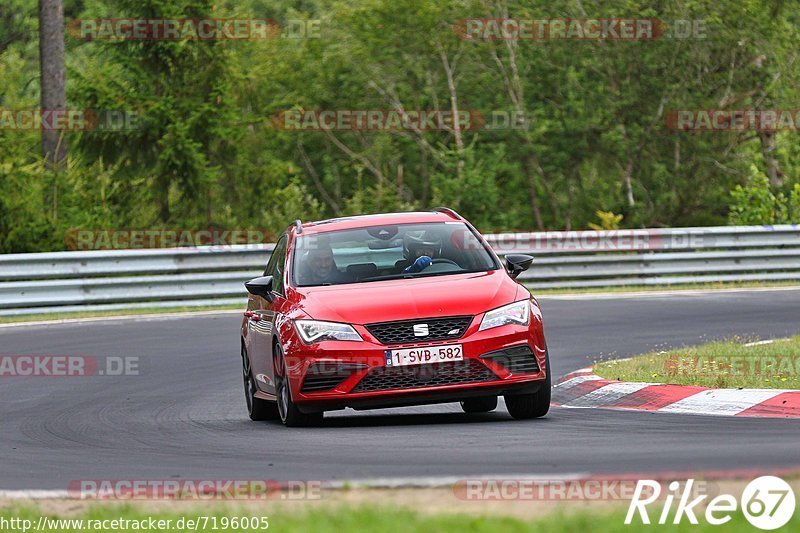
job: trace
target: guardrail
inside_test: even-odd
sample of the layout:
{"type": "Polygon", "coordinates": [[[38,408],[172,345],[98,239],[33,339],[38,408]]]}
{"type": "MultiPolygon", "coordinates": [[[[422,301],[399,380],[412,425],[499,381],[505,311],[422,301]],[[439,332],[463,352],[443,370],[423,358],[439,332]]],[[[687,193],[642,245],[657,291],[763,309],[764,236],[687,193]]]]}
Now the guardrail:
{"type": "MultiPolygon", "coordinates": [[[[777,225],[773,226],[753,226],[491,234],[486,238],[500,256],[510,253],[532,253],[536,258],[534,265],[519,278],[533,288],[572,288],[647,285],[670,285],[706,282],[800,280],[800,225],[777,225]]],[[[274,244],[205,248],[90,251],[0,255],[0,315],[14,315],[41,312],[211,305],[243,303],[245,292],[243,282],[262,273],[274,244]]]]}

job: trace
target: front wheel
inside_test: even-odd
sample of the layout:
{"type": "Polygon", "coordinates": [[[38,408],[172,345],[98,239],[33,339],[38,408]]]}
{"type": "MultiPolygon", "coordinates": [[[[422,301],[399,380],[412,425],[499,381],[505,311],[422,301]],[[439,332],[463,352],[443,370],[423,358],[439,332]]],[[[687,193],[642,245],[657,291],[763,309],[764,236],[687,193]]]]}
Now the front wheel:
{"type": "Polygon", "coordinates": [[[241,354],[242,358],[244,389],[247,408],[250,419],[255,421],[272,420],[278,419],[278,411],[276,403],[261,399],[256,397],[257,386],[253,377],[248,355],[243,346],[241,354]]]}
{"type": "Polygon", "coordinates": [[[292,400],[285,360],[282,349],[279,343],[276,342],[274,352],[274,362],[277,404],[280,419],[285,426],[290,427],[298,427],[318,425],[323,421],[324,412],[310,413],[304,413],[299,410],[292,400]]]}
{"type": "Polygon", "coordinates": [[[511,395],[505,395],[504,398],[509,414],[516,419],[525,419],[538,418],[544,416],[548,413],[551,399],[551,369],[549,359],[549,353],[546,353],[546,379],[541,385],[538,391],[534,393],[511,395]]]}

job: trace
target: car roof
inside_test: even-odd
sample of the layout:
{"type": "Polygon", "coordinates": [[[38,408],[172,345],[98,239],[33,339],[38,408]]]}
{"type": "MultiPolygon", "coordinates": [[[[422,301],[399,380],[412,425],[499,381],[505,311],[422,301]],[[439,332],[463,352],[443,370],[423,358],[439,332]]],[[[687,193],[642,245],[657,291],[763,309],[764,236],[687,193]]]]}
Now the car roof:
{"type": "MultiPolygon", "coordinates": [[[[301,222],[302,234],[308,233],[313,234],[334,231],[360,228],[378,225],[447,222],[462,221],[458,215],[437,211],[420,211],[416,212],[406,212],[363,215],[335,218],[311,222],[301,222]]],[[[298,226],[295,224],[290,227],[296,234],[298,226]]]]}

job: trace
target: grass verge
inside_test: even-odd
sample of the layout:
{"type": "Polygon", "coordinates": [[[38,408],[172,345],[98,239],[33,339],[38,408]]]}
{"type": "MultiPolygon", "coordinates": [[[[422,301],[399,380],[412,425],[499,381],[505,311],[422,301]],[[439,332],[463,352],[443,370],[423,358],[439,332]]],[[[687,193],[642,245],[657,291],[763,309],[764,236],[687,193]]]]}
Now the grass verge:
{"type": "MultiPolygon", "coordinates": [[[[390,532],[424,531],[429,532],[533,532],[566,533],[590,531],[627,532],[644,528],[655,530],[705,532],[720,531],[719,527],[706,523],[702,516],[698,516],[700,523],[692,526],[685,517],[679,525],[642,525],[637,515],[632,525],[624,525],[626,506],[592,513],[584,510],[573,512],[557,511],[540,518],[529,520],[499,516],[473,516],[458,514],[426,514],[395,508],[388,501],[386,506],[342,507],[295,512],[286,511],[254,513],[231,507],[217,507],[198,512],[149,511],[143,506],[94,506],[65,520],[83,520],[82,524],[52,521],[63,517],[53,514],[48,515],[45,531],[60,532],[134,530],[129,523],[127,529],[108,522],[106,527],[86,528],[87,520],[109,521],[119,519],[142,521],[148,519],[171,521],[169,526],[156,528],[150,531],[266,531],[262,521],[239,528],[241,518],[233,528],[232,517],[268,517],[269,530],[285,532],[390,532]],[[198,527],[188,527],[187,520],[200,520],[198,527]],[[183,528],[178,526],[183,518],[183,528]],[[222,526],[226,518],[228,526],[222,526]]],[[[29,521],[33,531],[43,513],[38,506],[28,504],[0,509],[0,521],[15,518],[29,521]]],[[[754,527],[748,523],[740,512],[733,512],[731,521],[725,524],[725,531],[739,532],[752,531],[754,527]]],[[[797,531],[800,527],[800,513],[795,513],[794,517],[778,531],[797,531]]],[[[658,520],[658,511],[651,511],[651,520],[658,520]]],[[[22,531],[22,529],[3,528],[7,531],[22,531]]]]}
{"type": "Polygon", "coordinates": [[[649,353],[621,361],[595,361],[594,373],[608,379],[633,382],[647,382],[702,386],[713,388],[751,388],[800,389],[800,335],[788,339],[781,339],[766,343],[753,344],[739,338],[700,345],[649,353]]]}

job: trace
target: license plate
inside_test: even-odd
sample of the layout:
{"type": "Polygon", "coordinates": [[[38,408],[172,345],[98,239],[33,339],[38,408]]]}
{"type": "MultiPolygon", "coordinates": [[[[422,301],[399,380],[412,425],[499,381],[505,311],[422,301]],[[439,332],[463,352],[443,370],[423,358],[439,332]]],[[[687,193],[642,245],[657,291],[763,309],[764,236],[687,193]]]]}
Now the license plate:
{"type": "Polygon", "coordinates": [[[392,367],[405,366],[463,360],[463,352],[461,343],[452,345],[432,346],[426,347],[386,351],[386,367],[392,367]]]}

